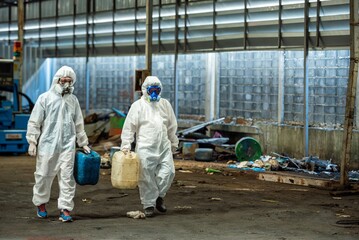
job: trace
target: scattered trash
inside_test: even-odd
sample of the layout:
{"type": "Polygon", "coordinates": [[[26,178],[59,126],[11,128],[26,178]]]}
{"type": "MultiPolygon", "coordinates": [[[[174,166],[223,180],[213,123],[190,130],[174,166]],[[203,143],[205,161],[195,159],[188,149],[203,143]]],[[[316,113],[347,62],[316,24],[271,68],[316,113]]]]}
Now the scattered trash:
{"type": "Polygon", "coordinates": [[[337,200],[341,200],[343,198],[339,197],[332,197],[332,199],[337,200]]]}
{"type": "Polygon", "coordinates": [[[266,169],[270,168],[268,169],[274,171],[280,170],[279,169],[279,163],[277,159],[273,158],[268,161],[266,167],[267,165],[266,169]]]}
{"type": "Polygon", "coordinates": [[[192,209],[192,207],[190,206],[176,206],[173,208],[182,210],[185,209],[192,209]]]}
{"type": "Polygon", "coordinates": [[[210,199],[210,200],[217,201],[222,201],[222,199],[221,198],[213,197],[211,198],[210,199]]]}
{"type": "Polygon", "coordinates": [[[129,211],[131,212],[127,212],[126,215],[127,217],[137,219],[144,219],[146,218],[144,213],[140,211],[129,211]]]}
{"type": "MultiPolygon", "coordinates": [[[[303,173],[327,179],[334,181],[340,181],[340,168],[330,160],[322,160],[317,157],[313,156],[306,157],[300,160],[272,152],[271,154],[275,156],[267,155],[263,155],[252,161],[235,161],[237,162],[229,161],[227,163],[227,167],[229,168],[247,171],[263,172],[268,171],[290,171],[298,173],[303,173]]],[[[359,171],[352,170],[348,172],[349,181],[359,181],[359,171]]],[[[350,195],[356,194],[357,190],[356,192],[351,192],[350,195]]]]}
{"type": "Polygon", "coordinates": [[[216,169],[211,168],[207,168],[204,170],[208,173],[221,173],[221,171],[216,169]]]}
{"type": "Polygon", "coordinates": [[[337,214],[335,215],[341,218],[350,218],[351,216],[350,215],[342,214],[337,214]]]}
{"type": "Polygon", "coordinates": [[[101,161],[100,168],[106,169],[111,168],[110,156],[108,153],[105,153],[105,154],[101,156],[101,161]]]}
{"type": "Polygon", "coordinates": [[[263,168],[255,167],[241,167],[240,164],[230,164],[226,166],[229,168],[231,168],[240,170],[249,171],[247,170],[258,172],[263,172],[267,171],[263,168]]]}
{"type": "Polygon", "coordinates": [[[338,166],[334,164],[331,163],[331,160],[327,161],[328,160],[321,160],[317,157],[310,156],[305,158],[304,158],[307,169],[307,170],[312,171],[318,172],[323,171],[328,171],[337,172],[338,170],[338,166]]]}
{"type": "Polygon", "coordinates": [[[187,186],[182,186],[185,188],[193,188],[191,189],[196,188],[197,188],[197,186],[189,185],[187,186]]]}
{"type": "Polygon", "coordinates": [[[184,173],[194,173],[192,171],[188,170],[179,170],[179,172],[184,173]]]}
{"type": "Polygon", "coordinates": [[[230,160],[226,163],[229,164],[235,164],[237,162],[233,160],[230,160]]]}
{"type": "Polygon", "coordinates": [[[256,159],[252,165],[254,167],[263,168],[264,166],[264,165],[263,161],[258,159],[257,161],[256,159]]]}
{"type": "Polygon", "coordinates": [[[88,203],[92,203],[92,199],[88,198],[84,198],[83,200],[82,198],[82,202],[90,204],[88,203]]]}

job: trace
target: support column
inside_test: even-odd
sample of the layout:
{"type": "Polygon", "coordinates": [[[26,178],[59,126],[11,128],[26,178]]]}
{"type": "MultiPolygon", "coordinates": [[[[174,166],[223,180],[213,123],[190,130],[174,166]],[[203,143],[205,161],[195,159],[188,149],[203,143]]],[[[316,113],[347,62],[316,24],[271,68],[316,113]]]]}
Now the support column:
{"type": "Polygon", "coordinates": [[[179,19],[178,12],[180,4],[180,0],[176,0],[175,11],[175,35],[174,52],[175,56],[174,54],[174,112],[178,119],[179,117],[178,98],[178,84],[179,74],[177,68],[178,70],[178,60],[179,40],[179,29],[178,25],[179,19]]]}
{"type": "Polygon", "coordinates": [[[153,4],[153,0],[146,0],[146,44],[145,48],[146,60],[146,69],[149,70],[151,76],[152,74],[152,22],[153,4]]]}
{"type": "Polygon", "coordinates": [[[205,91],[206,94],[205,99],[205,115],[206,121],[211,121],[218,117],[218,106],[219,96],[218,98],[219,92],[218,87],[219,83],[218,78],[218,70],[217,57],[216,53],[212,52],[213,53],[208,53],[207,58],[206,76],[205,91]]]}
{"type": "Polygon", "coordinates": [[[278,124],[283,124],[284,120],[284,66],[284,51],[278,51],[278,124]]]}
{"type": "Polygon", "coordinates": [[[340,184],[344,187],[348,186],[349,182],[348,175],[349,166],[351,151],[354,117],[355,101],[357,89],[358,72],[359,52],[359,23],[358,8],[359,2],[356,0],[350,0],[350,34],[351,38],[350,47],[350,68],[348,85],[347,90],[346,103],[345,118],[344,122],[343,145],[341,159],[341,175],[340,184]]]}
{"type": "Polygon", "coordinates": [[[309,152],[309,148],[308,144],[309,140],[308,117],[309,113],[309,89],[308,68],[308,47],[309,27],[308,29],[309,21],[309,0],[305,0],[304,9],[304,59],[303,57],[304,64],[303,69],[304,67],[304,80],[303,78],[304,84],[303,82],[304,88],[304,115],[303,113],[304,125],[303,130],[304,130],[303,134],[304,140],[304,156],[307,157],[309,152]]]}
{"type": "MultiPolygon", "coordinates": [[[[21,45],[21,49],[24,49],[24,0],[18,0],[18,5],[17,9],[18,17],[18,41],[19,41],[21,45]]],[[[18,91],[21,92],[22,92],[23,80],[23,52],[22,50],[21,55],[16,61],[18,61],[18,74],[19,72],[18,81],[18,91]]],[[[22,97],[19,97],[18,102],[19,100],[19,107],[18,111],[22,112],[22,97]]]]}

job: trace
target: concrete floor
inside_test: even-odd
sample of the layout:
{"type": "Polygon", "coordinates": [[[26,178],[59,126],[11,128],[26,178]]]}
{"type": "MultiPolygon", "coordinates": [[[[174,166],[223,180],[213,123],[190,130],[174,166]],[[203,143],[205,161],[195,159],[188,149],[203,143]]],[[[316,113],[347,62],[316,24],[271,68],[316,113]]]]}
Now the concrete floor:
{"type": "Polygon", "coordinates": [[[54,240],[75,239],[205,239],[276,239],[280,240],[291,239],[359,239],[359,224],[345,225],[336,223],[337,221],[359,219],[359,196],[355,195],[333,198],[328,191],[313,188],[256,180],[256,173],[230,171],[226,170],[223,174],[207,175],[203,169],[207,163],[176,160],[176,178],[165,200],[168,208],[168,213],[164,215],[159,214],[153,218],[140,220],[126,217],[126,211],[142,210],[137,190],[120,190],[112,188],[110,178],[110,169],[101,169],[101,178],[96,186],[78,186],[75,199],[74,223],[62,223],[58,220],[57,199],[58,191],[57,178],[54,182],[51,199],[48,205],[49,219],[38,219],[31,201],[34,181],[35,159],[27,156],[10,156],[0,156],[0,201],[1,205],[0,224],[0,239],[54,240]],[[182,170],[192,170],[187,172],[182,170]]]}

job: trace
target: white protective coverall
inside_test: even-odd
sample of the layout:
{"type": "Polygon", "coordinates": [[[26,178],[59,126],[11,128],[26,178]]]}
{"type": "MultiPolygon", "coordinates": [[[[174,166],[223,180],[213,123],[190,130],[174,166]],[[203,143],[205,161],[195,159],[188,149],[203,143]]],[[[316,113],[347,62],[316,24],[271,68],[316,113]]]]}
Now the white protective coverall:
{"type": "Polygon", "coordinates": [[[166,99],[160,98],[160,101],[150,102],[148,99],[147,86],[156,85],[162,88],[162,84],[158,78],[153,76],[148,76],[145,80],[142,86],[142,90],[143,96],[138,100],[132,104],[125,121],[121,137],[122,142],[121,146],[121,150],[127,149],[131,149],[131,144],[134,140],[134,135],[136,132],[136,152],[140,160],[140,164],[141,168],[139,182],[139,189],[141,201],[144,208],[153,207],[156,205],[156,200],[159,196],[163,198],[170,187],[175,175],[174,162],[173,163],[172,149],[176,149],[178,145],[178,139],[176,135],[177,127],[177,122],[171,104],[166,99]]]}
{"type": "Polygon", "coordinates": [[[73,85],[71,88],[71,93],[62,95],[56,86],[58,81],[62,77],[71,77],[73,81],[72,85],[76,82],[76,75],[72,68],[63,65],[55,74],[50,90],[40,95],[32,111],[28,124],[26,139],[29,143],[37,145],[37,153],[35,177],[35,184],[33,190],[33,202],[35,207],[48,202],[50,198],[51,187],[54,177],[57,175],[59,183],[59,189],[58,208],[72,211],[74,204],[73,200],[75,193],[76,183],[73,176],[74,161],[75,157],[76,139],[79,147],[88,146],[88,139],[84,129],[84,122],[80,106],[77,97],[72,94],[73,90],[73,85]]]}

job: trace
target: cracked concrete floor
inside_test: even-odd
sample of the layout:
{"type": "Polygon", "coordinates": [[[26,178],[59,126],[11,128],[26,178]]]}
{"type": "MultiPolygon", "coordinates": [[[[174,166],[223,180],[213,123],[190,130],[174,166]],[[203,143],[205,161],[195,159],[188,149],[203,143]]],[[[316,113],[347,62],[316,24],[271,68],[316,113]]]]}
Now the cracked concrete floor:
{"type": "Polygon", "coordinates": [[[157,214],[154,218],[140,220],[126,217],[126,211],[142,210],[137,190],[120,190],[112,188],[110,178],[110,169],[101,169],[101,176],[98,184],[94,186],[77,186],[73,216],[75,220],[73,223],[62,223],[58,221],[57,198],[58,191],[57,178],[54,182],[51,197],[48,207],[49,219],[38,219],[31,201],[34,181],[35,159],[25,155],[15,156],[0,156],[0,201],[1,205],[0,224],[0,239],[56,240],[73,239],[205,239],[296,239],[359,239],[359,225],[336,224],[340,220],[359,219],[359,196],[355,195],[333,198],[327,190],[257,180],[255,173],[226,170],[223,164],[200,163],[194,161],[176,160],[176,176],[172,186],[165,199],[168,210],[167,214],[157,214]],[[222,174],[207,175],[204,170],[207,165],[224,170],[222,174]]]}

